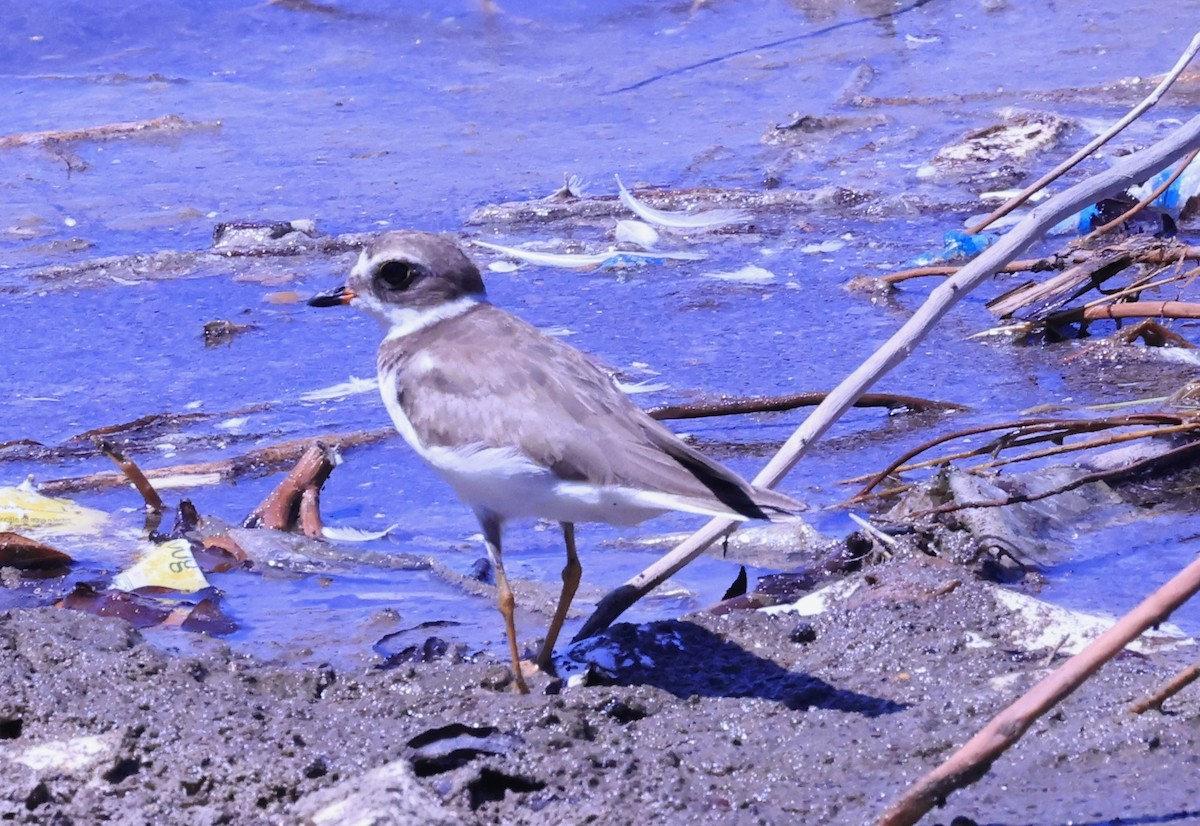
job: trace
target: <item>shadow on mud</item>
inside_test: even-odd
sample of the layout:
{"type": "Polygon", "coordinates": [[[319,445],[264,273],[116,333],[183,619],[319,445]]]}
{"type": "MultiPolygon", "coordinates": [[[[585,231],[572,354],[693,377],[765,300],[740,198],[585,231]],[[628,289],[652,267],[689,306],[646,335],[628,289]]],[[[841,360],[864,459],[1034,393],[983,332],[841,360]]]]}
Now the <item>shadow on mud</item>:
{"type": "MultiPolygon", "coordinates": [[[[620,685],[647,685],[659,688],[681,698],[694,696],[759,698],[778,702],[793,710],[812,708],[850,712],[874,717],[905,710],[906,704],[838,688],[810,674],[786,669],[773,660],[747,650],[737,643],[689,621],[661,621],[641,625],[621,624],[612,627],[592,645],[584,644],[571,655],[596,664],[611,656],[615,661],[604,682],[620,685]]],[[[788,660],[794,656],[790,651],[765,652],[788,660]]],[[[803,642],[791,643],[800,649],[803,642]]]]}

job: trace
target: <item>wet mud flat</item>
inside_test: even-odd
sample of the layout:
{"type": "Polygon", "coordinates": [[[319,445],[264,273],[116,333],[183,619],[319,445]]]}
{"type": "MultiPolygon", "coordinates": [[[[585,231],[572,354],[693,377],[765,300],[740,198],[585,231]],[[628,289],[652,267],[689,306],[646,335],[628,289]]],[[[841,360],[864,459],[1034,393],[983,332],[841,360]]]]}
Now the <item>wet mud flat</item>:
{"type": "MultiPolygon", "coordinates": [[[[537,675],[529,697],[512,693],[505,664],[487,655],[463,656],[459,648],[431,661],[388,668],[277,667],[236,653],[219,641],[189,639],[185,654],[145,638],[122,620],[51,608],[16,609],[0,614],[0,761],[0,820],[18,823],[765,823],[864,823],[1066,657],[1054,644],[1023,642],[1015,613],[992,600],[995,587],[961,565],[920,554],[901,553],[840,582],[848,596],[820,615],[756,611],[700,614],[642,625],[618,625],[577,653],[602,666],[564,682],[537,675]]],[[[1200,699],[1186,690],[1157,710],[1135,716],[1128,708],[1196,656],[1190,641],[1125,652],[1043,719],[975,785],[958,793],[928,823],[1200,823],[1200,699]]]]}

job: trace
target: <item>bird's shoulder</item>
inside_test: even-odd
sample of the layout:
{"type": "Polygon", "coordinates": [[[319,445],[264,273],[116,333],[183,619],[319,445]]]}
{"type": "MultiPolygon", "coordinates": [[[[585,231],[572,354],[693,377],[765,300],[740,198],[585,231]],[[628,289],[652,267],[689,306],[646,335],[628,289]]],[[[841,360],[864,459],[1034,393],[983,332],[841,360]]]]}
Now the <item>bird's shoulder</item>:
{"type": "Polygon", "coordinates": [[[380,372],[393,371],[397,401],[426,444],[451,445],[466,442],[491,447],[513,447],[546,466],[567,464],[575,467],[575,475],[603,475],[601,453],[609,446],[639,437],[641,426],[648,417],[618,388],[601,362],[500,309],[482,303],[451,325],[438,325],[399,340],[385,341],[379,355],[380,372]]]}

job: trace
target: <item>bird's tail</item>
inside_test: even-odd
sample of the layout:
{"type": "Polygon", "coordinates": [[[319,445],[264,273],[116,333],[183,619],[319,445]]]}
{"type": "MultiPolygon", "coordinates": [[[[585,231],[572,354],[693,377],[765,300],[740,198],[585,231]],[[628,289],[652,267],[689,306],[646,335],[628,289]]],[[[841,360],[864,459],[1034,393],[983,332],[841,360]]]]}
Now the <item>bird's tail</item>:
{"type": "Polygon", "coordinates": [[[797,518],[800,512],[806,508],[803,503],[777,491],[753,486],[731,471],[681,442],[674,442],[663,446],[673,458],[693,474],[728,511],[728,515],[745,519],[755,519],[773,521],[786,521],[797,518]]]}

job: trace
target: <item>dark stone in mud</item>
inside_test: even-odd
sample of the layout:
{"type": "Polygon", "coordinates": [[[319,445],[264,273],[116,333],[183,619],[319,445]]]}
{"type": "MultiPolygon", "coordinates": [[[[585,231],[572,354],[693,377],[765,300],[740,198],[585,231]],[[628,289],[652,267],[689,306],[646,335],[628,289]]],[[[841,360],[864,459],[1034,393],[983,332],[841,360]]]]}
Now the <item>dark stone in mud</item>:
{"type": "Polygon", "coordinates": [[[817,637],[816,631],[812,623],[805,621],[797,624],[792,630],[789,635],[789,639],[793,642],[799,644],[807,644],[815,641],[817,637]]]}

